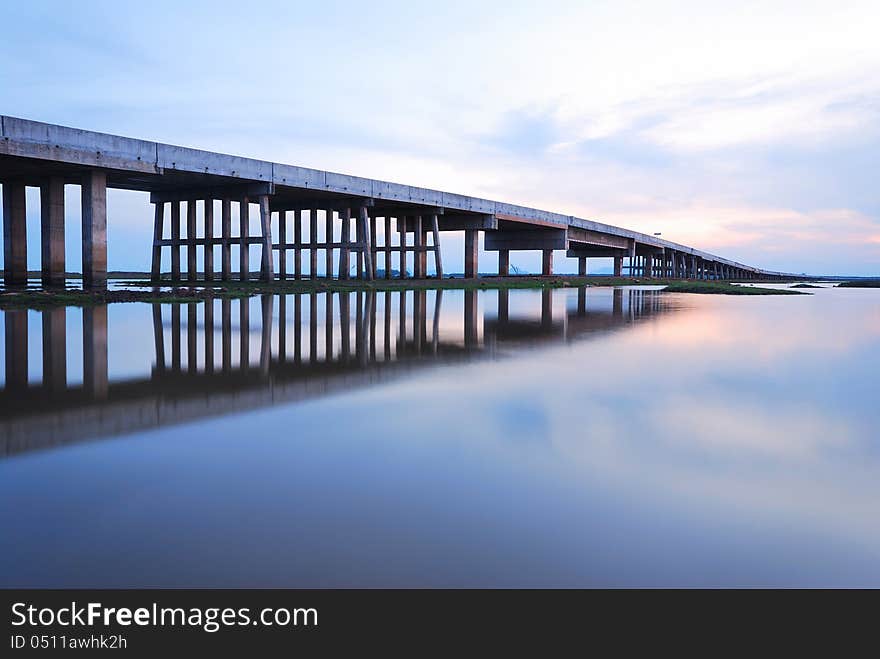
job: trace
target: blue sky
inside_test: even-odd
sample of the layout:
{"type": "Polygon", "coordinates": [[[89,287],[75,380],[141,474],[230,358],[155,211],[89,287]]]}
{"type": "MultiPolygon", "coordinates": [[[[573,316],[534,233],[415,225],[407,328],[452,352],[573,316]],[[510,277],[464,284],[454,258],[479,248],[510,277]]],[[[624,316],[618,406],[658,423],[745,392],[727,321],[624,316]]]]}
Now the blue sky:
{"type": "MultiPolygon", "coordinates": [[[[607,2],[456,2],[191,3],[31,2],[4,6],[4,38],[0,43],[0,113],[478,195],[615,223],[773,269],[854,274],[880,274],[880,86],[879,5],[875,2],[607,2]]],[[[142,196],[114,191],[110,198],[110,268],[146,268],[151,215],[142,196]]],[[[461,269],[461,239],[444,238],[446,268],[461,269]]],[[[78,228],[69,222],[69,265],[78,266],[78,228]]],[[[513,264],[536,268],[537,257],[516,253],[513,264]]]]}

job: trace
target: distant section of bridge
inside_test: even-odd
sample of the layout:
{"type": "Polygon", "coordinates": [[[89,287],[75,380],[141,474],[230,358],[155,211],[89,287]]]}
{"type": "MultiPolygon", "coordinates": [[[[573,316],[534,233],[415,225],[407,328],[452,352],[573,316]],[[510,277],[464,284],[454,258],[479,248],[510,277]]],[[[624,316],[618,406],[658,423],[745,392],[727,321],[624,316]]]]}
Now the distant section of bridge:
{"type": "Polygon", "coordinates": [[[251,247],[257,248],[261,279],[331,277],[346,278],[408,277],[426,278],[428,257],[431,253],[437,275],[443,277],[440,232],[465,231],[465,277],[478,276],[479,232],[484,232],[484,250],[499,252],[499,275],[508,275],[511,250],[537,250],[543,253],[543,275],[553,275],[553,251],[562,250],[579,261],[579,274],[586,274],[586,258],[612,257],[616,276],[705,279],[794,279],[799,275],[765,270],[652,236],[607,224],[511,204],[377,180],[93,132],[0,115],[0,180],[3,190],[4,281],[8,286],[27,282],[26,186],[40,187],[42,281],[47,285],[61,283],[65,275],[65,184],[81,185],[83,285],[104,287],[107,276],[107,187],[149,192],[154,208],[151,270],[154,280],[162,279],[163,253],[169,258],[171,281],[248,279],[251,275],[251,247]],[[259,230],[251,234],[250,205],[259,206],[259,230]],[[233,250],[237,253],[237,269],[233,271],[233,250]]]}

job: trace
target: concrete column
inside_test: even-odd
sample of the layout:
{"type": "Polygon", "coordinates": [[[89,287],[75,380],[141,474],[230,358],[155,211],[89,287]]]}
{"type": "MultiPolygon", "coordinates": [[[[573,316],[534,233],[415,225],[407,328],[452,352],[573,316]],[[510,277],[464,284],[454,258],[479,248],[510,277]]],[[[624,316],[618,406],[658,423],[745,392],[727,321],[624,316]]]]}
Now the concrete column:
{"type": "Polygon", "coordinates": [[[406,250],[406,216],[401,216],[397,218],[397,226],[399,237],[399,262],[400,278],[405,279],[407,275],[406,250]]]}
{"type": "Polygon", "coordinates": [[[66,384],[66,307],[59,307],[41,312],[42,320],[43,374],[42,380],[45,387],[56,393],[65,390],[66,384]]]}
{"type": "Polygon", "coordinates": [[[108,355],[107,348],[108,326],[108,306],[83,307],[83,386],[88,395],[95,398],[105,398],[108,391],[108,355]]]}
{"type": "Polygon", "coordinates": [[[358,214],[355,218],[355,231],[356,263],[356,272],[355,277],[358,279],[364,279],[364,273],[365,262],[364,255],[364,251],[367,247],[365,244],[365,231],[362,229],[360,221],[360,214],[358,210],[358,214]]]}
{"type": "MultiPolygon", "coordinates": [[[[261,223],[261,245],[262,249],[261,262],[261,278],[265,281],[274,281],[274,263],[272,246],[271,223],[271,213],[268,195],[260,195],[259,200],[261,223]]],[[[317,253],[312,249],[313,261],[316,261],[317,253]]]]}
{"type": "Polygon", "coordinates": [[[351,212],[349,208],[345,208],[340,211],[341,223],[341,242],[339,266],[339,271],[338,275],[339,279],[348,279],[350,271],[350,254],[349,250],[350,236],[350,226],[351,212]]]}
{"type": "Polygon", "coordinates": [[[298,280],[302,278],[302,224],[302,210],[296,209],[294,213],[293,241],[294,247],[293,251],[294,255],[294,279],[298,280]]]}
{"type": "Polygon", "coordinates": [[[385,232],[384,239],[384,257],[383,261],[385,269],[385,279],[390,279],[392,271],[392,220],[391,216],[386,214],[385,218],[384,227],[385,232]]]}
{"type": "Polygon", "coordinates": [[[438,279],[442,279],[443,277],[442,252],[441,254],[440,236],[438,218],[437,213],[432,216],[432,237],[434,249],[435,268],[438,279]]]}
{"type": "Polygon", "coordinates": [[[154,203],[154,217],[153,240],[151,268],[151,279],[154,281],[159,281],[161,274],[161,261],[162,247],[161,242],[163,238],[164,230],[164,214],[165,204],[161,202],[154,203]]]}
{"type": "Polygon", "coordinates": [[[25,284],[27,280],[27,254],[26,201],[24,184],[15,182],[4,182],[3,187],[3,224],[4,246],[4,280],[6,285],[25,284]]]}
{"type": "Polygon", "coordinates": [[[414,278],[419,279],[424,278],[425,274],[422,268],[423,263],[422,259],[423,251],[422,252],[423,242],[422,219],[421,215],[414,216],[414,230],[413,234],[414,248],[414,278]]]}
{"type": "Polygon", "coordinates": [[[287,250],[286,246],[287,242],[287,211],[282,210],[278,212],[278,231],[279,251],[278,256],[279,262],[278,266],[279,272],[279,279],[284,280],[286,276],[287,257],[286,259],[287,250]]]}
{"type": "Polygon", "coordinates": [[[370,230],[370,246],[372,269],[372,278],[375,279],[377,274],[378,266],[378,256],[377,231],[378,219],[374,214],[369,216],[370,230]]]}
{"type": "Polygon", "coordinates": [[[43,284],[47,286],[63,284],[65,272],[65,251],[64,180],[59,177],[52,177],[41,185],[41,267],[43,284]]]}
{"type": "Polygon", "coordinates": [[[696,257],[692,255],[690,261],[690,278],[695,279],[697,278],[697,261],[696,257]]]}
{"type": "Polygon", "coordinates": [[[232,248],[231,241],[231,199],[223,199],[221,203],[221,235],[222,239],[221,256],[221,276],[224,281],[231,280],[231,252],[232,248]]]}
{"type": "Polygon", "coordinates": [[[239,279],[242,281],[248,281],[250,272],[249,261],[249,199],[245,197],[240,200],[239,215],[239,226],[240,234],[239,238],[240,254],[240,266],[239,279]]]}
{"type": "Polygon", "coordinates": [[[578,257],[578,276],[587,276],[587,261],[586,257],[578,257]]]}
{"type": "Polygon", "coordinates": [[[310,217],[309,225],[310,241],[310,279],[317,279],[318,249],[317,230],[318,226],[317,215],[317,209],[312,207],[309,211],[310,217]]]}
{"type": "Polygon", "coordinates": [[[196,209],[197,203],[195,199],[189,199],[187,202],[187,277],[189,281],[193,281],[197,280],[197,246],[196,241],[197,237],[196,218],[196,209]]]}
{"type": "Polygon", "coordinates": [[[172,280],[176,282],[180,281],[180,253],[181,233],[180,202],[175,201],[171,203],[171,239],[172,243],[171,250],[171,264],[172,280]]]}
{"type": "Polygon", "coordinates": [[[553,276],[553,250],[549,249],[544,249],[546,250],[542,250],[542,276],[553,276]]]}
{"type": "Polygon", "coordinates": [[[478,275],[478,260],[479,256],[478,251],[479,247],[478,236],[478,230],[474,229],[467,229],[465,232],[465,249],[464,266],[466,278],[476,278],[478,275]]]}
{"type": "Polygon", "coordinates": [[[327,246],[325,253],[325,275],[328,279],[333,277],[333,249],[332,245],[334,241],[334,233],[333,210],[327,209],[325,212],[325,221],[326,225],[325,232],[325,242],[327,246]]]}
{"type": "Polygon", "coordinates": [[[613,272],[615,277],[620,277],[622,274],[622,268],[623,256],[615,256],[613,259],[614,268],[613,272]]]}
{"type": "Polygon", "coordinates": [[[359,209],[358,221],[360,236],[360,253],[364,261],[364,265],[361,269],[364,277],[368,280],[374,280],[374,272],[372,254],[371,248],[372,242],[370,227],[368,207],[363,205],[359,209]]]}
{"type": "Polygon", "coordinates": [[[499,250],[498,255],[498,275],[504,277],[509,276],[509,250],[499,250]]]}
{"type": "Polygon", "coordinates": [[[91,171],[84,175],[82,181],[82,252],[83,282],[85,287],[105,287],[107,276],[106,185],[106,173],[99,171],[91,171]]]}
{"type": "Polygon", "coordinates": [[[208,198],[203,201],[204,207],[204,235],[205,239],[204,254],[204,272],[205,280],[210,281],[214,280],[214,210],[213,199],[208,198]]]}

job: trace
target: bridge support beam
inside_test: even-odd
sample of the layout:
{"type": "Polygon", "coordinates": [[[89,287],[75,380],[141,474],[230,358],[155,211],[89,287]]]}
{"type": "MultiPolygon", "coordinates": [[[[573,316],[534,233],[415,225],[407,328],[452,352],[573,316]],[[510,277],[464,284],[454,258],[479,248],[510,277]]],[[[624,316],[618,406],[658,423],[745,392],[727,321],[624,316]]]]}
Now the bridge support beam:
{"type": "Polygon", "coordinates": [[[586,276],[587,272],[587,257],[578,257],[578,276],[586,276]]]}
{"type": "Polygon", "coordinates": [[[623,256],[614,256],[613,259],[613,273],[615,277],[620,277],[622,274],[622,270],[623,256]]]}
{"type": "Polygon", "coordinates": [[[27,245],[26,204],[25,187],[23,183],[6,181],[3,185],[3,226],[4,248],[4,281],[7,286],[27,284],[27,245]]]}

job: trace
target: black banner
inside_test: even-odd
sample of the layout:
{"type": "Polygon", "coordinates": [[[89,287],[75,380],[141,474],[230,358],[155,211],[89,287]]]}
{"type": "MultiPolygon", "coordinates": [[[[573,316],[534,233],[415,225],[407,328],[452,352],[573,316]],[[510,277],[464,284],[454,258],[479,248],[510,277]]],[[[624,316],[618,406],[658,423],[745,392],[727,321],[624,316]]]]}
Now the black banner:
{"type": "Polygon", "coordinates": [[[843,623],[849,639],[872,617],[868,608],[851,607],[854,593],[715,591],[314,590],[1,590],[7,636],[3,655],[12,657],[37,651],[117,650],[129,656],[217,651],[239,653],[312,650],[329,651],[363,647],[421,654],[429,650],[464,651],[476,642],[491,648],[531,649],[542,654],[556,647],[594,647],[597,642],[612,643],[616,652],[648,645],[671,647],[691,645],[708,633],[726,647],[748,648],[752,639],[802,641],[810,634],[831,629],[832,623],[843,623]]]}

